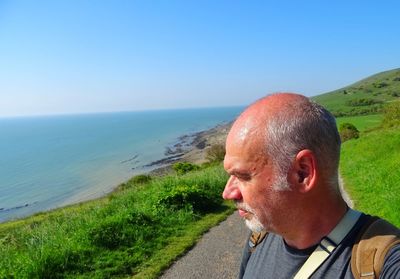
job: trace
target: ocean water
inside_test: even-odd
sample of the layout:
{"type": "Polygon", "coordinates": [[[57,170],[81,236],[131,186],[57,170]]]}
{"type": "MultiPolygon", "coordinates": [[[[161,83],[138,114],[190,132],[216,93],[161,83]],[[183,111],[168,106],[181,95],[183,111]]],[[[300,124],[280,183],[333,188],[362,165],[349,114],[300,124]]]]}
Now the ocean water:
{"type": "Polygon", "coordinates": [[[0,120],[0,222],[29,215],[34,213],[101,196],[109,192],[118,185],[134,175],[151,170],[151,167],[143,167],[150,163],[165,157],[166,148],[177,142],[180,136],[190,134],[211,128],[219,124],[231,121],[240,113],[243,107],[171,110],[56,116],[17,118],[4,118],[0,120]]]}

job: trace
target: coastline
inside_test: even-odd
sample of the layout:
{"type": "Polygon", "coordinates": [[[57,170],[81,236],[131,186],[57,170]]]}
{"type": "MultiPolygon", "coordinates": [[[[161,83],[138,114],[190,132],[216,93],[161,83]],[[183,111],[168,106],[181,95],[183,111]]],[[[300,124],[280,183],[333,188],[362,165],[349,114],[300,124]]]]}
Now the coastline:
{"type": "Polygon", "coordinates": [[[226,137],[232,124],[232,121],[227,123],[222,123],[212,128],[194,133],[194,134],[185,135],[181,136],[173,146],[167,146],[166,148],[165,157],[159,160],[153,162],[146,166],[156,166],[156,168],[148,172],[149,175],[159,176],[171,173],[173,164],[179,162],[187,162],[195,164],[201,164],[207,162],[206,155],[209,148],[214,145],[225,144],[226,137]]]}
{"type": "MultiPolygon", "coordinates": [[[[181,162],[187,162],[195,164],[201,164],[207,162],[206,155],[207,149],[216,144],[225,144],[225,140],[233,121],[220,123],[209,129],[189,134],[185,134],[178,137],[177,141],[170,145],[165,147],[164,157],[151,162],[145,165],[134,168],[138,172],[130,176],[126,179],[117,184],[111,185],[100,194],[97,188],[91,188],[74,196],[64,201],[59,206],[42,212],[53,211],[57,209],[104,198],[116,191],[118,191],[120,185],[128,181],[132,178],[138,175],[162,176],[174,173],[172,167],[174,163],[181,162]]],[[[29,217],[33,215],[29,215],[21,218],[29,217]]],[[[33,214],[40,214],[40,212],[33,214]]]]}
{"type": "MultiPolygon", "coordinates": [[[[207,162],[206,157],[206,150],[215,144],[224,144],[226,136],[232,123],[223,122],[209,129],[193,133],[180,136],[175,143],[170,146],[165,146],[164,157],[143,166],[137,168],[137,170],[141,168],[144,170],[132,175],[120,183],[111,185],[100,194],[96,188],[92,188],[74,196],[62,201],[58,206],[42,211],[34,212],[30,214],[25,214],[19,217],[15,217],[10,219],[1,220],[0,224],[28,218],[35,215],[48,212],[62,208],[99,199],[101,199],[118,190],[119,186],[127,181],[136,175],[145,174],[153,176],[161,176],[173,173],[172,166],[174,163],[181,162],[188,162],[196,164],[207,162]]],[[[15,209],[17,210],[22,209],[28,210],[32,206],[37,206],[36,202],[25,204],[14,208],[0,208],[0,212],[9,212],[15,209]]]]}

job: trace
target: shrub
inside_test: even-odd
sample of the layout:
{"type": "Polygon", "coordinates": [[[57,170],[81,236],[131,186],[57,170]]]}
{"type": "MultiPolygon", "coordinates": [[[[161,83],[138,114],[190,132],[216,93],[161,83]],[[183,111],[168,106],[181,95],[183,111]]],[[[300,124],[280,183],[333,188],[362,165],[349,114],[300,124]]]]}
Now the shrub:
{"type": "Polygon", "coordinates": [[[369,106],[375,104],[381,103],[381,101],[379,100],[367,98],[362,98],[358,99],[355,99],[347,101],[346,104],[353,107],[364,106],[369,106]]]}
{"type": "Polygon", "coordinates": [[[223,144],[215,144],[217,145],[212,145],[207,151],[206,155],[206,159],[210,162],[220,162],[224,160],[225,154],[225,145],[223,144]]]}
{"type": "Polygon", "coordinates": [[[134,176],[131,180],[132,183],[137,184],[142,184],[150,182],[152,178],[150,175],[141,174],[141,175],[134,176]]]}
{"type": "Polygon", "coordinates": [[[208,212],[214,209],[220,205],[221,199],[219,194],[216,195],[213,191],[209,191],[204,187],[200,187],[197,185],[178,185],[168,191],[163,192],[158,200],[156,204],[158,208],[166,208],[174,210],[180,210],[178,209],[188,208],[196,212],[208,212]]]}
{"type": "MultiPolygon", "coordinates": [[[[135,186],[144,184],[149,183],[152,179],[153,178],[149,175],[141,174],[142,175],[137,175],[133,177],[128,181],[119,185],[118,188],[118,190],[126,190],[130,188],[135,186]]],[[[114,198],[115,198],[114,194],[111,194],[109,197],[110,200],[114,198]]]]}
{"type": "Polygon", "coordinates": [[[186,162],[178,162],[173,165],[173,169],[175,170],[178,175],[182,175],[191,171],[192,171],[200,169],[200,168],[198,165],[186,162]]]}
{"type": "Polygon", "coordinates": [[[355,139],[359,138],[359,132],[358,130],[353,124],[349,123],[342,123],[339,128],[339,131],[342,142],[344,142],[346,141],[354,138],[355,139]]]}
{"type": "Polygon", "coordinates": [[[400,124],[400,102],[393,102],[385,107],[384,109],[383,126],[388,127],[399,126],[400,124]]]}
{"type": "Polygon", "coordinates": [[[385,82],[381,82],[377,83],[373,83],[373,86],[377,88],[382,88],[388,86],[389,84],[385,82]]]}

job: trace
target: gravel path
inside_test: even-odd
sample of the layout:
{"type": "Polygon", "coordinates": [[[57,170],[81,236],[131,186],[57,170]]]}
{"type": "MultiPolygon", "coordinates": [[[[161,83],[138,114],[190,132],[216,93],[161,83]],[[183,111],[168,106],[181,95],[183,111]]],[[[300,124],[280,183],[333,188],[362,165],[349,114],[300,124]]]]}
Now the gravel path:
{"type": "Polygon", "coordinates": [[[244,224],[243,220],[238,216],[237,211],[225,220],[205,234],[195,247],[171,266],[160,278],[165,279],[188,278],[192,279],[209,278],[225,278],[223,279],[237,278],[242,252],[249,231],[244,224]]]}

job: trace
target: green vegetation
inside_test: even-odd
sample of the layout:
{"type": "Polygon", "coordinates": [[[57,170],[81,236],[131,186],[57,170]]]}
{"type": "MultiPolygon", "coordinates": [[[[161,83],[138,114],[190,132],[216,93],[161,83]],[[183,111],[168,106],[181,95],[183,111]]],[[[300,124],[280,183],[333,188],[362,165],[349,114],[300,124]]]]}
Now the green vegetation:
{"type": "Polygon", "coordinates": [[[328,93],[313,97],[312,99],[321,104],[334,114],[336,117],[362,115],[377,114],[382,112],[384,104],[400,99],[400,69],[395,69],[393,70],[384,72],[374,75],[344,88],[333,91],[328,93]]]}
{"type": "Polygon", "coordinates": [[[132,187],[132,186],[149,183],[152,179],[153,178],[149,175],[145,174],[141,174],[133,177],[128,181],[119,185],[118,190],[124,190],[132,187]]]}
{"type": "Polygon", "coordinates": [[[384,110],[383,126],[388,127],[400,126],[400,101],[398,101],[390,104],[385,107],[384,110]]]}
{"type": "Polygon", "coordinates": [[[19,221],[6,223],[0,226],[0,278],[95,278],[126,277],[134,275],[138,278],[154,278],[178,256],[193,245],[202,233],[222,220],[232,212],[232,208],[223,203],[221,195],[227,176],[220,165],[182,175],[151,179],[141,177],[132,179],[117,191],[105,198],[45,213],[19,221]],[[142,180],[148,180],[145,184],[142,180]]]}
{"type": "MultiPolygon", "coordinates": [[[[220,164],[225,154],[225,149],[223,145],[210,148],[207,152],[209,162],[200,166],[188,163],[177,163],[172,167],[178,175],[155,178],[148,175],[139,175],[120,185],[116,191],[104,198],[36,215],[22,220],[0,224],[0,278],[126,278],[155,278],[179,256],[192,246],[204,232],[224,219],[233,211],[233,204],[222,202],[221,195],[227,176],[220,164]]],[[[345,88],[313,98],[338,116],[354,115],[358,116],[336,118],[340,128],[360,131],[359,139],[346,141],[343,145],[340,169],[346,188],[358,209],[370,214],[378,215],[400,226],[400,176],[398,172],[400,165],[400,102],[394,102],[400,97],[400,68],[376,75],[345,88]],[[383,111],[385,114],[370,114],[383,111]]]]}
{"type": "Polygon", "coordinates": [[[225,145],[223,144],[215,144],[217,145],[213,145],[207,150],[206,157],[209,162],[221,162],[224,160],[225,154],[225,145]]]}
{"type": "MultiPolygon", "coordinates": [[[[400,210],[400,176],[398,172],[400,165],[400,127],[385,128],[385,117],[382,115],[369,115],[367,116],[341,117],[336,119],[339,127],[345,123],[351,123],[361,131],[359,139],[354,140],[350,140],[343,143],[340,165],[340,171],[346,189],[353,200],[357,209],[372,215],[377,215],[386,219],[400,227],[400,217],[398,213],[400,210]]],[[[393,121],[400,121],[400,114],[396,114],[394,110],[390,109],[393,121]]]]}
{"type": "Polygon", "coordinates": [[[348,100],[346,103],[347,105],[352,107],[365,106],[370,106],[375,104],[379,104],[383,103],[382,101],[374,99],[366,98],[359,98],[361,99],[356,99],[348,100]]]}
{"type": "Polygon", "coordinates": [[[198,165],[187,162],[180,162],[173,164],[173,169],[178,175],[182,175],[195,170],[199,170],[200,168],[198,165]]]}
{"type": "Polygon", "coordinates": [[[368,115],[362,116],[342,117],[336,119],[336,121],[339,128],[342,123],[350,123],[354,125],[361,133],[369,130],[374,129],[380,126],[382,122],[383,117],[380,113],[379,115],[368,115]]]}
{"type": "Polygon", "coordinates": [[[141,174],[141,175],[134,176],[130,182],[132,184],[142,184],[150,182],[152,178],[151,177],[150,175],[141,174]]]}
{"type": "Polygon", "coordinates": [[[399,160],[400,156],[400,129],[392,128],[393,129],[376,130],[362,135],[359,139],[348,141],[343,144],[340,173],[343,177],[346,188],[354,202],[356,208],[367,213],[383,217],[400,227],[400,176],[399,172],[400,164],[399,160]]]}
{"type": "Polygon", "coordinates": [[[359,138],[359,132],[358,130],[353,124],[349,123],[342,123],[339,128],[340,137],[342,142],[344,142],[351,139],[355,139],[359,138]]]}
{"type": "Polygon", "coordinates": [[[355,203],[356,208],[367,213],[380,216],[400,226],[400,197],[400,177],[397,170],[400,166],[400,130],[399,126],[400,120],[400,69],[396,69],[377,74],[346,87],[335,91],[314,97],[313,100],[323,105],[337,117],[337,123],[339,127],[344,123],[351,123],[360,131],[359,138],[355,140],[349,140],[343,143],[340,172],[345,182],[345,186],[355,203]]]}

